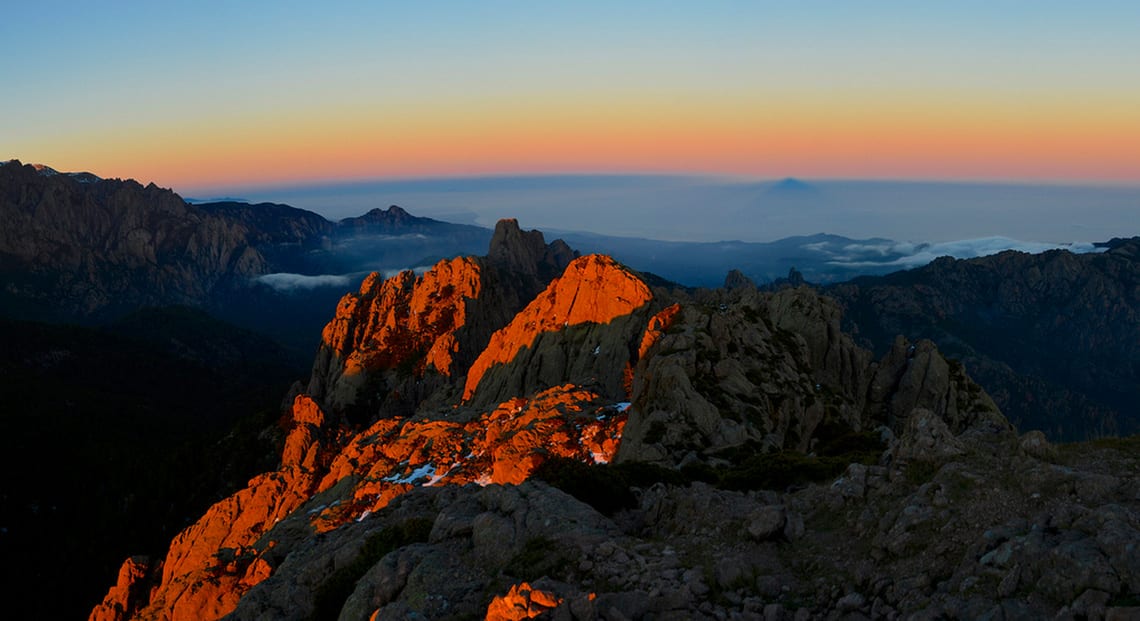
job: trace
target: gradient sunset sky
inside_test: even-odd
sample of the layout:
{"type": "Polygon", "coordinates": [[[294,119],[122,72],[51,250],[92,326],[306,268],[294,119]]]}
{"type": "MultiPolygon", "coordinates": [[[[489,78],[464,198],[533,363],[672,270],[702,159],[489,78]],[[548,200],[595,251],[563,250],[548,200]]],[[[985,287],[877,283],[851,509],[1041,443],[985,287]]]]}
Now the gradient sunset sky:
{"type": "Polygon", "coordinates": [[[7,3],[0,21],[0,157],[149,181],[190,193],[247,185],[370,178],[543,173],[692,173],[775,177],[1062,181],[1140,184],[1140,2],[986,2],[137,2],[7,3]]]}

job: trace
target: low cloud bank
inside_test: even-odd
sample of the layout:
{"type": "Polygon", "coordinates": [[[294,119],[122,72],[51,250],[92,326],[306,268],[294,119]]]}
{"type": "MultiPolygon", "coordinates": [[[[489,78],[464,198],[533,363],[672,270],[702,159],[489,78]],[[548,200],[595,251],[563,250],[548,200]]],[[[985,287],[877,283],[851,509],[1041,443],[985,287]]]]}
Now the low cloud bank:
{"type": "Polygon", "coordinates": [[[378,272],[386,278],[390,277],[403,271],[412,271],[417,275],[422,275],[433,266],[414,266],[399,268],[378,268],[347,274],[308,275],[292,273],[276,273],[266,274],[255,278],[254,282],[267,286],[279,292],[289,293],[327,287],[355,288],[366,275],[372,272],[378,272]]]}
{"type": "Polygon", "coordinates": [[[275,290],[287,293],[302,290],[310,290],[323,287],[343,287],[351,284],[352,279],[351,275],[306,275],[290,273],[272,273],[256,277],[255,282],[266,285],[275,290]]]}
{"type": "Polygon", "coordinates": [[[851,268],[892,267],[905,269],[923,266],[942,256],[950,256],[961,259],[992,255],[1008,250],[1013,250],[1030,253],[1039,253],[1056,249],[1063,249],[1077,254],[1101,251],[1092,244],[1085,242],[1076,242],[1064,244],[1022,241],[1005,237],[986,237],[934,243],[925,243],[885,241],[881,243],[858,243],[823,247],[819,244],[809,244],[805,249],[831,254],[833,258],[828,263],[832,265],[851,268]]]}

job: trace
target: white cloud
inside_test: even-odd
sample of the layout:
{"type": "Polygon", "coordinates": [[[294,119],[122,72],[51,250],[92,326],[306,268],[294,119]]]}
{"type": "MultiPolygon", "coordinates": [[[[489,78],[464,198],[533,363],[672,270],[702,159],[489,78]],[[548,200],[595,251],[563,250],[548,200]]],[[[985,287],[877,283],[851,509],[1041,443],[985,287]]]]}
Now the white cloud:
{"type": "Polygon", "coordinates": [[[1101,251],[1090,243],[1078,242],[1063,244],[1039,242],[1027,242],[1005,237],[987,237],[981,238],[932,243],[894,242],[879,244],[849,244],[842,249],[843,254],[838,254],[828,264],[854,268],[877,267],[894,267],[905,269],[923,266],[942,256],[950,256],[961,259],[992,255],[1008,250],[1013,250],[1030,253],[1041,253],[1049,250],[1064,249],[1074,253],[1085,253],[1101,251]],[[890,260],[877,260],[877,258],[893,256],[890,260]]]}
{"type": "Polygon", "coordinates": [[[321,287],[340,287],[349,286],[353,280],[351,275],[307,275],[288,273],[273,273],[256,277],[255,282],[268,286],[278,291],[287,293],[299,290],[309,290],[321,287]]]}
{"type": "Polygon", "coordinates": [[[266,274],[255,278],[254,282],[262,284],[282,293],[290,293],[298,291],[327,287],[355,288],[365,276],[373,271],[378,272],[385,278],[391,277],[403,271],[413,271],[418,277],[433,267],[421,265],[412,267],[392,268],[380,268],[366,271],[340,275],[335,274],[309,275],[290,273],[276,273],[266,274]]]}

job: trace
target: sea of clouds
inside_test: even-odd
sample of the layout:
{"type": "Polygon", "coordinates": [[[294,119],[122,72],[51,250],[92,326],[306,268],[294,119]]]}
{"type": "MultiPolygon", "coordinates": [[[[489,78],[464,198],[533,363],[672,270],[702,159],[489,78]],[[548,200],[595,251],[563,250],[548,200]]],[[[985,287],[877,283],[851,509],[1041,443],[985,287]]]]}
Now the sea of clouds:
{"type": "Polygon", "coordinates": [[[523,227],[664,240],[711,242],[729,240],[764,242],[792,236],[828,233],[859,239],[875,237],[949,243],[953,240],[981,241],[992,237],[1058,243],[1074,240],[1101,241],[1140,234],[1136,213],[1140,213],[1140,186],[1097,186],[1028,184],[807,180],[793,183],[741,178],[664,175],[554,175],[522,177],[485,177],[397,180],[235,190],[251,199],[283,202],[320,213],[333,220],[361,214],[370,209],[398,204],[415,215],[492,227],[499,218],[516,217],[523,227]]]}
{"type": "Polygon", "coordinates": [[[934,243],[885,241],[881,243],[859,243],[840,245],[835,250],[816,244],[805,245],[805,249],[826,252],[832,256],[828,263],[832,265],[852,268],[889,267],[908,269],[923,266],[942,256],[949,256],[962,259],[991,255],[1010,250],[1031,253],[1039,253],[1060,248],[1075,253],[1087,253],[1104,250],[1086,242],[1064,243],[1060,244],[1017,240],[1006,237],[994,236],[985,238],[967,239],[934,243]]]}
{"type": "MultiPolygon", "coordinates": [[[[355,288],[370,271],[345,274],[330,274],[310,275],[281,272],[262,275],[253,279],[255,283],[267,286],[281,293],[290,293],[330,287],[345,288],[355,288]]],[[[411,271],[420,276],[432,266],[421,266],[398,268],[389,268],[372,270],[380,273],[386,278],[403,271],[411,271]]]]}

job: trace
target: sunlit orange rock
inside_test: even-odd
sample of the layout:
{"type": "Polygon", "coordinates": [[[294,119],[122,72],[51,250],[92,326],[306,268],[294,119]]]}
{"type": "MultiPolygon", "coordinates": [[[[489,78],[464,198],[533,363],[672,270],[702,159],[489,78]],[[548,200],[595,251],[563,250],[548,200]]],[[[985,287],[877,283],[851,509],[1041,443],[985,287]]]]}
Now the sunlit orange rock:
{"type": "MultiPolygon", "coordinates": [[[[201,519],[174,538],[163,565],[161,581],[136,617],[151,619],[217,619],[229,613],[248,590],[271,575],[273,568],[254,545],[279,521],[290,515],[319,491],[328,490],[350,476],[354,482],[349,492],[339,501],[308,518],[315,532],[324,532],[367,516],[418,485],[517,484],[525,480],[541,462],[555,455],[589,463],[606,463],[614,457],[627,417],[621,404],[611,403],[594,392],[572,385],[553,387],[530,398],[514,398],[466,421],[400,419],[383,419],[335,447],[325,446],[320,438],[331,435],[323,413],[313,400],[304,394],[295,398],[281,469],[252,478],[247,487],[211,507],[201,519]]],[[[145,572],[124,568],[125,574],[91,618],[118,619],[130,617],[131,588],[145,572]]]]}
{"type": "Polygon", "coordinates": [[[308,396],[300,395],[294,401],[291,416],[292,429],[287,439],[281,469],[254,477],[244,489],[215,504],[195,523],[177,535],[172,542],[163,564],[161,581],[151,594],[149,604],[139,613],[141,617],[159,619],[216,619],[233,610],[241,596],[250,588],[269,576],[273,570],[252,546],[262,535],[308,500],[314,492],[318,481],[316,471],[325,460],[319,438],[326,420],[322,411],[308,396]]]}
{"type": "Polygon", "coordinates": [[[282,466],[297,466],[308,472],[314,472],[326,456],[328,449],[321,446],[320,438],[326,425],[326,417],[318,405],[308,395],[298,395],[294,400],[290,425],[282,455],[282,466]]]}
{"type": "Polygon", "coordinates": [[[120,568],[116,584],[109,590],[102,603],[95,608],[89,617],[90,621],[117,621],[129,618],[135,611],[138,605],[143,602],[146,592],[145,578],[150,569],[149,560],[145,557],[132,557],[124,561],[120,568]]]}
{"type": "Polygon", "coordinates": [[[347,477],[356,477],[351,500],[326,508],[311,519],[315,529],[322,533],[378,510],[415,485],[517,484],[527,479],[536,467],[551,456],[566,457],[589,463],[607,463],[615,455],[627,417],[622,408],[585,389],[568,385],[548,389],[530,399],[513,398],[467,423],[438,420],[382,419],[354,437],[337,455],[317,489],[328,490],[347,477]]]}
{"type": "Polygon", "coordinates": [[[510,362],[522,348],[530,346],[540,333],[560,330],[570,326],[587,323],[606,323],[618,317],[627,315],[651,301],[652,293],[643,282],[611,258],[603,255],[587,255],[574,260],[559,278],[555,279],[506,326],[493,334],[488,345],[476,359],[469,370],[464,389],[464,401],[471,398],[484,375],[493,365],[510,362]]]}
{"type": "Polygon", "coordinates": [[[251,588],[264,580],[270,576],[272,572],[272,567],[263,559],[259,557],[254,559],[247,567],[245,572],[239,584],[246,589],[251,588]]]}
{"type": "Polygon", "coordinates": [[[334,352],[346,358],[345,366],[376,366],[390,368],[419,356],[424,358],[417,363],[421,369],[428,365],[446,375],[451,373],[454,343],[453,332],[464,324],[466,316],[465,299],[477,298],[481,289],[480,267],[472,257],[462,257],[439,262],[419,278],[410,271],[405,271],[385,280],[376,272],[366,278],[357,294],[347,294],[339,304],[334,319],[322,330],[323,342],[334,352]]]}
{"type": "Polygon", "coordinates": [[[664,309],[653,316],[648,323],[639,348],[639,359],[644,358],[649,350],[657,343],[673,324],[676,318],[681,311],[681,305],[675,303],[664,309]]]}
{"type": "Polygon", "coordinates": [[[369,371],[407,366],[418,374],[430,367],[444,375],[453,373],[453,358],[458,349],[455,332],[467,322],[467,301],[478,297],[482,289],[481,269],[476,259],[467,257],[440,261],[421,277],[408,270],[386,279],[377,273],[370,274],[363,282],[358,293],[347,293],[339,303],[334,317],[322,332],[322,350],[318,355],[310,391],[328,397],[331,403],[353,403],[361,375],[369,371]]]}
{"type": "MultiPolygon", "coordinates": [[[[251,479],[246,488],[215,504],[194,524],[175,537],[161,567],[161,579],[148,593],[142,586],[146,572],[128,568],[91,618],[216,619],[228,614],[247,591],[272,575],[274,568],[261,546],[274,544],[264,536],[317,494],[337,488],[336,499],[304,516],[315,533],[327,531],[366,517],[417,486],[522,483],[546,458],[565,457],[588,463],[607,463],[615,456],[626,421],[628,405],[581,386],[567,383],[527,396],[512,397],[485,409],[456,410],[454,420],[444,411],[425,418],[384,418],[354,434],[336,424],[341,416],[327,416],[314,397],[297,395],[282,425],[287,433],[278,470],[251,479]]],[[[468,319],[468,305],[483,292],[479,262],[471,258],[443,261],[419,279],[409,272],[384,280],[375,274],[366,279],[359,293],[346,296],[325,331],[323,378],[334,383],[343,377],[410,363],[420,373],[430,365],[443,374],[464,372],[455,367],[456,333],[468,319]]],[[[604,324],[644,307],[652,300],[648,286],[611,259],[596,255],[577,259],[508,325],[497,332],[468,375],[468,389],[474,391],[481,373],[496,363],[508,361],[540,333],[586,323],[604,324]]],[[[664,331],[671,316],[666,311],[653,318],[646,333],[664,331]]],[[[549,603],[542,592],[528,596],[526,610],[549,603]]],[[[483,339],[501,322],[483,319],[483,339]]],[[[640,326],[626,346],[636,345],[640,326]]]]}
{"type": "Polygon", "coordinates": [[[248,487],[212,506],[200,520],[174,538],[164,564],[161,583],[152,596],[151,603],[143,612],[155,618],[184,619],[216,618],[231,611],[243,593],[269,575],[268,567],[259,565],[249,572],[249,564],[258,562],[251,546],[275,524],[308,500],[315,482],[312,477],[294,466],[280,471],[261,475],[250,481],[248,487]],[[230,562],[224,557],[226,549],[242,557],[244,562],[230,562]]]}
{"type": "Polygon", "coordinates": [[[533,588],[528,582],[513,585],[505,595],[495,597],[489,605],[485,616],[486,621],[518,621],[535,618],[557,607],[563,603],[563,599],[550,592],[533,588]]]}

